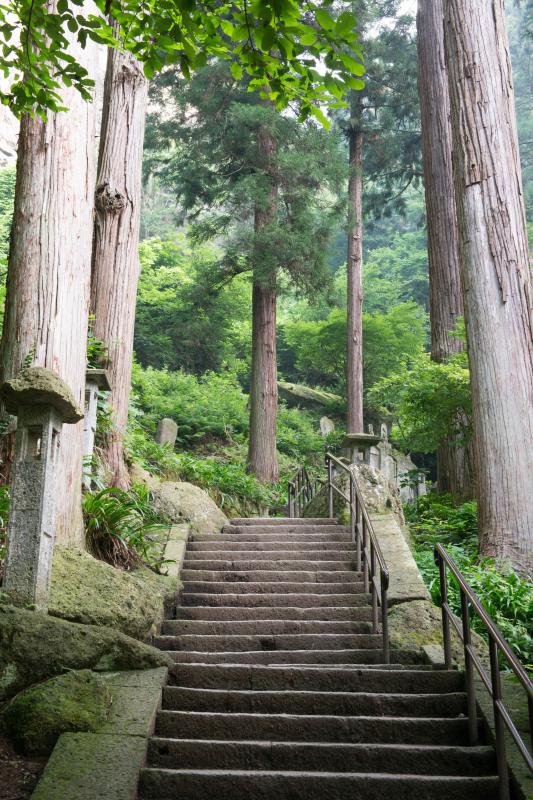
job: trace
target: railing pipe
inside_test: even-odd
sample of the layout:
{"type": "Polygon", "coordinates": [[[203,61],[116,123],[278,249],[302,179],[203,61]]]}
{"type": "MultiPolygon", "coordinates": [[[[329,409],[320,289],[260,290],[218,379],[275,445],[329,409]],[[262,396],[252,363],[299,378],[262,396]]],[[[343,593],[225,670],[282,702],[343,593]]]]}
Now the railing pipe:
{"type": "Polygon", "coordinates": [[[326,455],[327,474],[328,498],[328,514],[329,518],[333,518],[334,512],[333,491],[333,465],[331,459],[326,455]]]}

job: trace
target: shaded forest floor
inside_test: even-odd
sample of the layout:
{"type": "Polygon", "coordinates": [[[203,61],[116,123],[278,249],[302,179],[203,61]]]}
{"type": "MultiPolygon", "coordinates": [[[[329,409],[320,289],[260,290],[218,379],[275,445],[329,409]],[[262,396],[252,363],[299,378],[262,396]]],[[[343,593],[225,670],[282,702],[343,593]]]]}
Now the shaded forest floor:
{"type": "Polygon", "coordinates": [[[14,751],[10,743],[0,736],[0,800],[28,800],[33,792],[46,764],[47,758],[28,758],[20,756],[14,751]]]}

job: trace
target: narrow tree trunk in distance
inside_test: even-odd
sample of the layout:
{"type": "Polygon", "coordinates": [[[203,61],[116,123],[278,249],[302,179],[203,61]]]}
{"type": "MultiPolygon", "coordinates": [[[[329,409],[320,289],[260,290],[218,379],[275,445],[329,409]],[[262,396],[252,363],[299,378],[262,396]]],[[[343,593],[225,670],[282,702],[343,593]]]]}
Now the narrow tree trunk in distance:
{"type": "MultiPolygon", "coordinates": [[[[27,115],[22,119],[19,139],[13,227],[8,269],[5,319],[2,340],[2,373],[4,379],[14,376],[25,364],[46,367],[58,373],[69,385],[80,407],[84,407],[87,333],[91,265],[92,223],[92,202],[96,173],[95,103],[84,102],[75,89],[64,91],[63,98],[69,112],[49,113],[47,121],[27,115]]],[[[64,426],[57,466],[57,512],[56,541],[84,546],[84,537],[81,506],[82,450],[83,422],[64,426]]],[[[71,52],[94,73],[102,49],[88,41],[85,51],[72,45],[71,52]]]]}
{"type": "Polygon", "coordinates": [[[516,569],[527,571],[533,569],[533,317],[533,303],[511,71],[503,0],[474,3],[469,0],[445,0],[445,34],[449,76],[456,198],[459,224],[461,265],[473,396],[474,440],[477,468],[480,552],[485,556],[511,560],[516,569]]]}
{"type": "MultiPolygon", "coordinates": [[[[279,476],[277,457],[277,407],[278,401],[276,339],[276,275],[265,278],[256,264],[253,282],[252,317],[252,348],[248,469],[264,482],[275,482],[279,476]]],[[[260,239],[263,229],[276,218],[278,188],[274,177],[269,197],[264,205],[258,203],[255,213],[255,235],[260,239]]],[[[258,134],[258,154],[266,172],[272,172],[276,149],[275,139],[264,127],[258,134]]],[[[256,262],[261,259],[261,244],[256,247],[256,262]]]]}
{"type": "Polygon", "coordinates": [[[127,422],[130,391],[136,297],[139,272],[138,244],[140,228],[142,159],[148,84],[141,67],[134,57],[117,49],[110,49],[108,55],[95,203],[96,207],[91,292],[91,312],[94,316],[93,334],[106,345],[109,356],[109,371],[112,388],[110,399],[113,415],[113,431],[109,434],[104,456],[112,484],[124,488],[130,484],[124,457],[123,438],[127,422]]]}
{"type": "MultiPolygon", "coordinates": [[[[444,25],[442,0],[419,3],[417,18],[418,77],[422,130],[422,141],[427,219],[429,271],[429,292],[431,335],[431,356],[434,361],[442,362],[462,349],[462,342],[451,334],[459,317],[464,314],[459,262],[458,233],[453,178],[452,155],[452,137],[449,116],[449,99],[444,47],[444,25]]],[[[473,494],[472,454],[451,439],[442,443],[437,452],[438,491],[452,493],[455,497],[468,498],[473,494]]]]}
{"type": "Polygon", "coordinates": [[[363,290],[362,285],[362,205],[363,183],[363,133],[361,127],[361,95],[352,92],[349,137],[348,227],[347,270],[347,366],[346,370],[347,386],[347,433],[364,432],[363,409],[363,362],[362,317],[363,290]]]}

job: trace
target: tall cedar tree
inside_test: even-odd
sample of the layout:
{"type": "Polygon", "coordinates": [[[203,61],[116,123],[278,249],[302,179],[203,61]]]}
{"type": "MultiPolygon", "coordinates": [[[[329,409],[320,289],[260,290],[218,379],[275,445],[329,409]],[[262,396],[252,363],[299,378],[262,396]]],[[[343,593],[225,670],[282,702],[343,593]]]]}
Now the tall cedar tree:
{"type": "Polygon", "coordinates": [[[151,120],[151,134],[160,147],[173,143],[171,154],[159,164],[159,172],[164,182],[173,187],[180,204],[194,222],[195,237],[204,240],[224,236],[224,256],[213,267],[212,283],[219,286],[239,273],[251,272],[253,285],[252,356],[251,373],[249,467],[262,481],[275,481],[278,475],[276,447],[277,375],[276,350],[276,300],[278,275],[282,272],[303,292],[312,292],[323,286],[327,278],[324,256],[333,222],[339,215],[339,205],[333,194],[344,178],[337,139],[312,124],[300,124],[292,117],[282,115],[248,91],[246,83],[236,83],[226,65],[214,64],[199,72],[190,83],[183,82],[175,75],[162,77],[153,101],[175,102],[174,116],[151,120]]]}
{"type": "Polygon", "coordinates": [[[480,548],[481,555],[510,560],[516,569],[527,572],[533,569],[533,355],[533,301],[513,91],[503,0],[472,3],[465,0],[444,0],[446,54],[448,63],[456,201],[459,225],[459,242],[473,401],[474,444],[476,458],[480,548]]]}
{"type": "Polygon", "coordinates": [[[347,432],[363,432],[363,367],[362,322],[363,291],[362,283],[363,239],[363,211],[376,215],[386,214],[394,207],[401,209],[403,192],[413,183],[418,183],[421,173],[419,149],[420,143],[418,108],[415,77],[416,51],[409,17],[397,16],[400,0],[355,0],[353,7],[358,19],[360,35],[364,47],[366,72],[362,91],[350,91],[349,114],[339,115],[339,123],[347,138],[349,169],[348,197],[347,300],[348,321],[347,332],[347,432]]]}
{"type": "MultiPolygon", "coordinates": [[[[63,100],[70,110],[65,113],[50,113],[44,122],[40,117],[23,116],[19,139],[14,214],[8,268],[6,305],[1,348],[3,379],[11,378],[25,365],[46,367],[58,373],[70,387],[80,407],[84,407],[85,389],[86,347],[91,263],[93,189],[95,183],[97,147],[96,113],[97,103],[86,103],[75,89],[64,91],[63,100]]],[[[81,489],[83,425],[64,425],[56,470],[57,540],[84,546],[84,535],[81,508],[81,489]]],[[[105,66],[105,51],[100,47],[90,43],[84,51],[73,46],[72,53],[93,70],[99,63],[105,66]]],[[[83,13],[90,13],[92,4],[87,3],[83,13]]]]}
{"type": "Polygon", "coordinates": [[[104,90],[103,114],[95,202],[95,219],[91,289],[91,311],[94,318],[93,334],[104,343],[109,359],[108,368],[111,383],[110,404],[114,422],[105,443],[104,456],[112,484],[127,489],[129,477],[124,458],[123,439],[128,416],[132,364],[135,309],[139,269],[138,249],[141,201],[142,160],[148,85],[140,64],[131,54],[109,48],[104,90]]]}
{"type": "MultiPolygon", "coordinates": [[[[430,320],[431,326],[431,358],[437,362],[445,361],[463,348],[462,342],[453,332],[464,313],[459,263],[458,234],[452,163],[452,136],[449,115],[448,77],[444,49],[443,0],[434,0],[434,3],[419,3],[417,19],[418,77],[420,105],[428,239],[430,320]]],[[[461,443],[452,435],[439,446],[437,453],[437,479],[439,492],[450,492],[457,497],[471,497],[473,492],[473,455],[471,446],[461,443]]]]}

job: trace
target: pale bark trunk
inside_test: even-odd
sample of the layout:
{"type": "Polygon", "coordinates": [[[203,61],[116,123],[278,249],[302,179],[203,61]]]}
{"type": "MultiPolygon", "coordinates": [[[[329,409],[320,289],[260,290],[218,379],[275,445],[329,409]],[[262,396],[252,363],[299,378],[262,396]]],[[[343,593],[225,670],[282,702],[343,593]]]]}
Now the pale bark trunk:
{"type": "Polygon", "coordinates": [[[511,560],[515,568],[525,571],[532,569],[533,513],[533,306],[512,81],[503,0],[488,0],[479,4],[462,0],[445,0],[445,29],[452,121],[455,185],[460,235],[459,239],[467,334],[472,379],[475,446],[478,488],[480,550],[482,555],[511,560]]]}
{"type": "Polygon", "coordinates": [[[129,478],[124,457],[123,438],[127,422],[130,391],[136,297],[139,274],[138,242],[140,226],[142,159],[148,85],[139,62],[129,54],[111,48],[108,54],[95,206],[95,220],[91,294],[91,312],[94,317],[92,333],[106,344],[109,357],[108,369],[111,385],[110,403],[113,414],[113,430],[108,436],[103,455],[113,485],[128,488],[129,478]]]}
{"type": "MultiPolygon", "coordinates": [[[[276,335],[276,276],[272,275],[268,280],[257,275],[261,270],[257,270],[253,280],[252,317],[252,353],[250,399],[250,416],[248,462],[248,470],[265,482],[275,482],[279,476],[279,470],[277,458],[277,409],[278,399],[277,376],[276,335]]],[[[255,213],[255,230],[257,236],[276,217],[278,188],[274,179],[269,198],[264,207],[257,207],[255,213]]],[[[267,129],[259,131],[258,144],[259,155],[267,172],[272,170],[276,147],[275,141],[267,129]]],[[[255,257],[257,262],[261,257],[261,247],[256,249],[255,257]]]]}
{"type": "MultiPolygon", "coordinates": [[[[71,388],[80,407],[84,407],[87,331],[90,282],[92,234],[92,202],[96,172],[95,104],[83,101],[75,89],[64,91],[63,100],[69,112],[50,114],[46,122],[26,115],[22,120],[19,140],[13,230],[8,269],[6,308],[2,342],[2,372],[4,378],[13,377],[25,364],[48,367],[59,374],[71,388]]],[[[84,546],[84,537],[81,504],[82,453],[83,422],[64,426],[57,466],[57,514],[56,541],[84,546]]],[[[102,49],[89,41],[85,50],[73,46],[71,52],[94,73],[102,49]]]]}
{"type": "Polygon", "coordinates": [[[361,115],[361,99],[358,95],[351,100],[351,116],[354,121],[349,131],[349,172],[348,195],[348,237],[347,260],[347,365],[346,369],[347,387],[347,433],[364,432],[363,409],[363,362],[362,317],[363,290],[362,281],[362,224],[363,166],[363,133],[359,123],[361,115]]]}
{"type": "MultiPolygon", "coordinates": [[[[452,138],[449,114],[449,98],[444,46],[443,0],[419,3],[417,19],[418,81],[421,115],[422,143],[427,221],[429,273],[429,294],[431,337],[431,356],[434,361],[442,362],[462,349],[462,342],[451,334],[459,318],[464,314],[459,261],[457,218],[454,193],[452,159],[452,138]]],[[[442,443],[437,452],[437,484],[440,492],[450,492],[457,497],[471,497],[473,493],[472,454],[451,439],[442,443]]]]}

